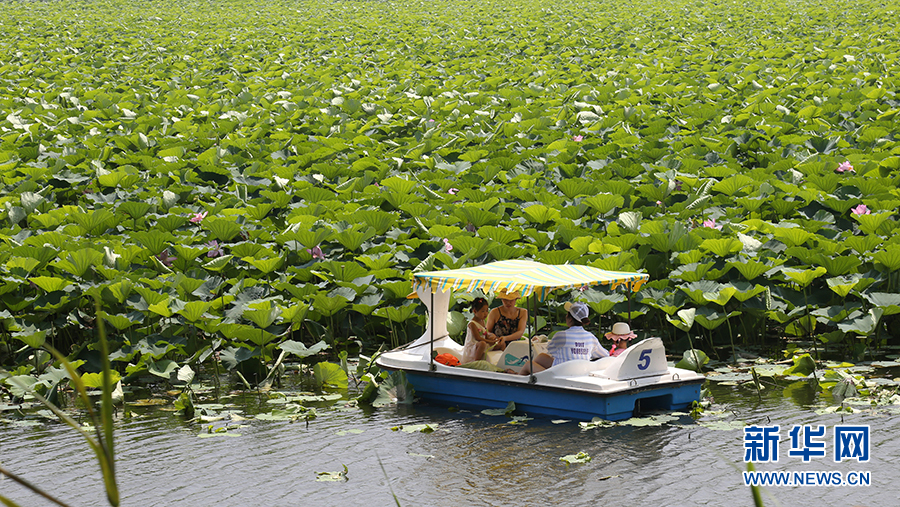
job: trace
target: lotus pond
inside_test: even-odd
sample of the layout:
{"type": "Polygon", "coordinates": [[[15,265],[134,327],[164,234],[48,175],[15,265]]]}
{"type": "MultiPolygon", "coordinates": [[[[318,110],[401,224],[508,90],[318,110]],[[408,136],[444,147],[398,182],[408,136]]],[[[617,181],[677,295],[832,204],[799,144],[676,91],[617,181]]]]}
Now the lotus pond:
{"type": "MultiPolygon", "coordinates": [[[[515,412],[455,410],[440,406],[393,404],[375,408],[353,403],[354,389],[304,394],[295,374],[287,376],[284,387],[265,392],[221,391],[217,402],[213,385],[197,386],[197,418],[174,417],[176,392],[166,393],[163,386],[142,385],[128,394],[116,418],[117,472],[123,505],[163,504],[168,505],[341,505],[358,502],[376,505],[516,505],[537,492],[559,505],[581,506],[602,502],[608,505],[753,505],[750,489],[740,482],[744,464],[743,427],[748,424],[814,424],[832,427],[839,424],[871,426],[871,461],[832,463],[830,457],[807,462],[786,456],[788,438],[782,437],[780,462],[757,465],[757,470],[871,472],[872,484],[867,487],[764,487],[765,505],[891,505],[896,499],[899,446],[893,434],[900,419],[899,366],[891,361],[850,367],[833,365],[871,386],[839,403],[802,377],[775,378],[779,366],[749,359],[739,374],[720,364],[721,380],[709,381],[705,408],[694,413],[649,414],[618,423],[552,420],[515,412]],[[758,393],[746,369],[755,364],[762,376],[762,389],[758,393]]],[[[0,404],[0,462],[36,484],[47,487],[70,505],[100,505],[104,499],[99,469],[74,431],[26,406],[23,411],[0,404]]],[[[45,505],[8,479],[1,482],[3,495],[27,505],[45,505]]]]}
{"type": "MultiPolygon", "coordinates": [[[[124,400],[163,399],[167,410],[197,409],[196,418],[236,411],[229,421],[189,422],[162,408],[131,406],[116,422],[123,499],[140,504],[152,498],[171,503],[330,503],[396,493],[403,504],[509,503],[536,497],[574,505],[605,499],[624,504],[751,502],[739,479],[741,444],[739,422],[834,423],[844,417],[873,427],[874,488],[776,490],[772,495],[787,505],[817,497],[823,504],[893,504],[896,444],[885,435],[896,424],[894,372],[870,386],[851,367],[891,368],[900,331],[900,283],[898,89],[900,38],[895,7],[875,0],[702,2],[698,0],[607,2],[415,1],[159,0],[60,1],[0,3],[0,384],[2,465],[86,505],[98,503],[95,472],[75,439],[32,404],[33,392],[66,401],[68,375],[45,351],[52,345],[71,359],[90,388],[100,386],[97,328],[106,325],[116,381],[122,380],[124,400]],[[360,409],[349,394],[319,402],[273,384],[287,362],[300,360],[317,390],[346,378],[338,363],[415,337],[426,319],[420,305],[406,299],[413,270],[453,268],[514,257],[648,273],[652,282],[632,297],[585,287],[542,305],[539,331],[556,322],[562,301],[583,299],[602,320],[630,319],[642,335],[662,335],[670,353],[707,372],[728,375],[709,385],[715,402],[696,416],[596,427],[424,407],[360,409]],[[207,391],[235,384],[248,394],[212,399],[207,391]],[[847,401],[856,391],[870,405],[860,414],[847,401]],[[742,367],[751,350],[775,359],[742,367]],[[196,371],[219,384],[191,384],[196,371]]],[[[460,336],[466,315],[455,311],[451,331],[460,336]]],[[[371,374],[385,392],[393,381],[371,374]]]]}

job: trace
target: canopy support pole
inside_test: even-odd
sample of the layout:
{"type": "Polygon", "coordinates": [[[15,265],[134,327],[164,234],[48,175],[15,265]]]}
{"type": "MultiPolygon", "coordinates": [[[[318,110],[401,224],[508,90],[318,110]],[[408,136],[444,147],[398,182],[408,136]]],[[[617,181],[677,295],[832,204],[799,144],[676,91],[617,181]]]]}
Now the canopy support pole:
{"type": "Polygon", "coordinates": [[[632,288],[632,283],[627,283],[626,286],[627,290],[628,314],[628,318],[629,330],[631,327],[632,314],[631,307],[631,299],[633,291],[632,288]]]}
{"type": "Polygon", "coordinates": [[[537,291],[533,291],[533,311],[532,315],[533,325],[529,322],[529,335],[528,339],[529,351],[529,367],[530,373],[529,384],[536,384],[536,378],[534,374],[533,364],[534,360],[533,347],[533,343],[532,339],[537,331],[536,323],[537,325],[537,291]]]}
{"type": "Polygon", "coordinates": [[[434,293],[432,287],[430,294],[431,301],[429,315],[430,323],[429,327],[431,336],[430,343],[430,352],[429,354],[430,360],[429,371],[436,371],[436,366],[434,363],[434,314],[435,310],[434,305],[434,293]]]}

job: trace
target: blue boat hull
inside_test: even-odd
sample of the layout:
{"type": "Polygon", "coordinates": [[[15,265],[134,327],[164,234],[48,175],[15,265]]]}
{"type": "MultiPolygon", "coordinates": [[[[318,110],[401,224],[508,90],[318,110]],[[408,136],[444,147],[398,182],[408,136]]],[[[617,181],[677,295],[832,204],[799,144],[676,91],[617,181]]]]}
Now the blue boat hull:
{"type": "Polygon", "coordinates": [[[469,378],[432,372],[410,371],[406,370],[407,378],[415,390],[415,395],[422,399],[448,405],[487,408],[506,408],[510,401],[514,402],[518,411],[527,413],[574,419],[590,420],[596,417],[614,421],[627,419],[638,413],[656,410],[681,410],[690,407],[694,401],[699,400],[702,380],[671,383],[659,386],[637,388],[611,394],[549,386],[532,385],[489,379],[469,378]]]}

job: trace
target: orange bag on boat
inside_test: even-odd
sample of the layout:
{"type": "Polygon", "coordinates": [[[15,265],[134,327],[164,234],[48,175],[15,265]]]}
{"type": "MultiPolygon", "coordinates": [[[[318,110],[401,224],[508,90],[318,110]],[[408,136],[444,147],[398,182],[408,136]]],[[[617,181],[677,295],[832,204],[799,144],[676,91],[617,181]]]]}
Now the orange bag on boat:
{"type": "Polygon", "coordinates": [[[450,366],[457,366],[461,363],[456,357],[449,353],[442,353],[435,356],[435,361],[450,366]]]}

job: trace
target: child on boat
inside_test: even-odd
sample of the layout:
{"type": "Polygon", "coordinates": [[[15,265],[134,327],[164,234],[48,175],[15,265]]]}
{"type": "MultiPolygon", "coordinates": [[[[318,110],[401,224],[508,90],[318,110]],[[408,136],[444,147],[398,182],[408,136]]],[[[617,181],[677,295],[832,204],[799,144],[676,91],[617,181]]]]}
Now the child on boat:
{"type": "Polygon", "coordinates": [[[636,337],[636,334],[631,331],[629,326],[627,323],[619,322],[614,324],[611,331],[605,334],[605,338],[613,341],[613,345],[609,352],[610,356],[618,356],[626,349],[630,340],[636,337]]]}
{"type": "Polygon", "coordinates": [[[474,299],[471,306],[473,313],[473,319],[468,323],[466,338],[463,350],[463,355],[462,362],[467,363],[473,361],[484,359],[484,353],[496,344],[498,340],[497,335],[487,330],[486,324],[485,320],[489,313],[489,305],[485,299],[480,297],[474,299]]]}

